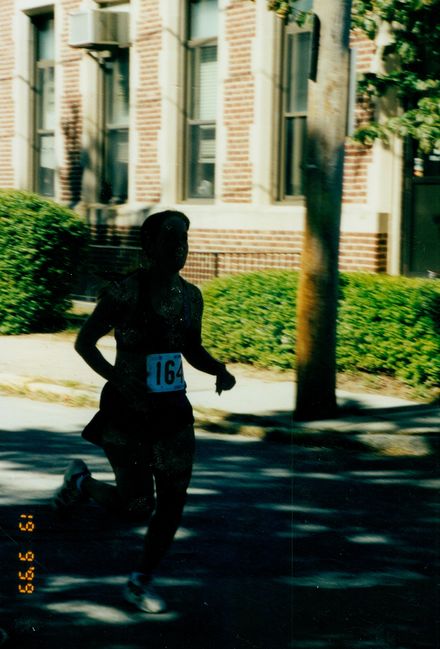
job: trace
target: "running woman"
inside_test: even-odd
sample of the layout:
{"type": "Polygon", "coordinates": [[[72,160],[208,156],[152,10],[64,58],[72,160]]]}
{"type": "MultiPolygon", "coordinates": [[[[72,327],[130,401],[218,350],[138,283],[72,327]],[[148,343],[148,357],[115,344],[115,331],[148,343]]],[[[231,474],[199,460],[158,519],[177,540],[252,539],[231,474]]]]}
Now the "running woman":
{"type": "Polygon", "coordinates": [[[223,364],[212,357],[202,345],[201,334],[203,302],[200,290],[179,276],[187,258],[189,220],[182,212],[168,210],[150,215],[141,226],[141,243],[148,264],[103,293],[94,310],[79,332],[75,345],[76,350],[90,367],[107,381],[102,391],[99,411],[83,431],[83,437],[103,448],[115,474],[116,486],[96,480],[82,460],[73,460],[66,470],[63,483],[54,498],[54,506],[60,509],[91,499],[103,506],[127,515],[132,519],[149,523],[139,564],[129,578],[125,590],[125,597],[141,610],[152,613],[166,611],[166,604],[154,587],[154,572],[171,544],[180,523],[192,470],[194,451],[193,411],[187,397],[182,367],[182,355],[193,367],[216,377],[215,386],[218,394],[233,387],[236,381],[223,364]],[[106,360],[96,346],[99,339],[113,330],[116,341],[116,358],[114,366],[106,360]]]}

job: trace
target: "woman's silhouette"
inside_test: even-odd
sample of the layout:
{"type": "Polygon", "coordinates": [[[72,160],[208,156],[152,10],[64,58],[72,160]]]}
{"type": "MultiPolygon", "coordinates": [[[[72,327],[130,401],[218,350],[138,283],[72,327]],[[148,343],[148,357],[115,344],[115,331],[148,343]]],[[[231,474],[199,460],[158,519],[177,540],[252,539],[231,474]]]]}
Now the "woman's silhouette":
{"type": "Polygon", "coordinates": [[[74,460],[66,471],[63,484],[55,496],[54,505],[61,509],[90,498],[107,508],[115,509],[136,520],[149,521],[140,562],[128,580],[125,592],[127,599],[146,612],[160,612],[166,609],[164,600],[156,592],[152,583],[154,572],[170,545],[179,525],[191,476],[194,448],[193,412],[186,395],[182,366],[182,354],[193,367],[216,377],[216,389],[218,393],[232,388],[236,381],[223,364],[213,358],[202,346],[201,333],[203,302],[199,289],[181,278],[180,273],[187,258],[189,220],[182,212],[166,211],[150,215],[141,227],[141,243],[148,262],[148,268],[141,268],[104,292],[95,309],[80,331],[75,344],[76,349],[90,367],[108,381],[102,391],[99,411],[84,430],[83,437],[103,448],[115,472],[116,486],[95,480],[83,460],[74,460]],[[117,351],[114,367],[105,359],[96,346],[97,341],[114,329],[117,351]]]}

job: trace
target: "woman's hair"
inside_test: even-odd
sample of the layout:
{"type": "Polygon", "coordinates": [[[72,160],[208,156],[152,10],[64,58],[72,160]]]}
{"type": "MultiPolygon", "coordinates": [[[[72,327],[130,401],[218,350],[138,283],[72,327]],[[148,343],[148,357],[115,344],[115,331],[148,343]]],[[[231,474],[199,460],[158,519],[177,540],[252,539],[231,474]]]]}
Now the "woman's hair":
{"type": "Polygon", "coordinates": [[[146,251],[148,244],[156,239],[162,226],[169,218],[174,217],[180,218],[185,224],[188,231],[191,224],[187,216],[182,212],[175,210],[164,210],[166,211],[157,212],[150,215],[146,218],[141,227],[140,232],[141,245],[144,251],[146,251]]]}

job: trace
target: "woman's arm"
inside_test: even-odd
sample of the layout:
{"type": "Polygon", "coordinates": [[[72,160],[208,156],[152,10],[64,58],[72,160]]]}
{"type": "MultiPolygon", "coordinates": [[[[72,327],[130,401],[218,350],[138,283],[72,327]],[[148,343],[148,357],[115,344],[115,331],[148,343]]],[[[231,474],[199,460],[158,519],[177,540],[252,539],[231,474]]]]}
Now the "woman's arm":
{"type": "Polygon", "coordinates": [[[111,331],[114,327],[120,305],[108,292],[101,299],[90,316],[83,325],[77,337],[75,344],[75,349],[90,367],[107,381],[112,383],[134,409],[145,411],[148,406],[147,402],[148,392],[146,385],[134,374],[131,367],[124,363],[118,363],[116,367],[108,362],[96,346],[98,340],[111,331]]]}
{"type": "Polygon", "coordinates": [[[199,344],[193,342],[189,346],[185,348],[184,356],[189,363],[198,370],[206,373],[215,376],[224,371],[226,368],[225,364],[220,362],[210,355],[200,342],[199,344]]]}
{"type": "Polygon", "coordinates": [[[111,305],[109,297],[103,297],[97,304],[93,312],[85,322],[79,332],[74,347],[79,354],[92,369],[106,380],[113,382],[117,379],[116,371],[113,365],[107,361],[99,350],[96,345],[99,339],[110,332],[113,327],[111,312],[111,305]]]}
{"type": "Polygon", "coordinates": [[[225,364],[215,359],[203,346],[201,332],[202,326],[203,304],[203,299],[200,291],[195,287],[191,287],[194,292],[192,296],[191,309],[191,325],[183,355],[192,366],[201,371],[217,377],[216,384],[216,390],[220,395],[223,390],[230,390],[235,384],[235,378],[228,371],[225,364]]]}

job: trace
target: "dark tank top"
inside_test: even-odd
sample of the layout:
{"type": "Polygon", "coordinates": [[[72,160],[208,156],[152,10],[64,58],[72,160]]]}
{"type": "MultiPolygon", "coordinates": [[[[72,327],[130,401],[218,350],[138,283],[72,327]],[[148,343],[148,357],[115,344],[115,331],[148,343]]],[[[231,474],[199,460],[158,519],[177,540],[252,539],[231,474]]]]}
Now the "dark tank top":
{"type": "MultiPolygon", "coordinates": [[[[114,327],[117,350],[116,365],[121,360],[137,366],[139,380],[146,381],[146,357],[150,354],[183,352],[188,340],[191,324],[191,308],[188,284],[181,277],[182,295],[182,308],[179,314],[167,317],[156,313],[152,307],[148,292],[148,278],[145,271],[139,270],[120,284],[112,293],[114,305],[114,327]]],[[[194,423],[194,419],[191,405],[186,395],[186,388],[170,392],[146,393],[147,412],[139,411],[131,406],[113,384],[107,382],[101,394],[100,410],[83,432],[84,438],[100,446],[104,446],[107,438],[114,439],[116,430],[121,443],[132,440],[146,440],[159,437],[182,429],[187,425],[194,423]],[[111,427],[111,435],[107,434],[111,427]]]]}
{"type": "Polygon", "coordinates": [[[191,323],[191,310],[188,286],[184,280],[180,278],[182,293],[182,308],[179,314],[162,315],[155,312],[152,306],[148,288],[148,279],[146,273],[138,270],[137,287],[133,290],[138,293],[134,301],[125,314],[121,313],[115,326],[115,337],[118,351],[144,355],[157,353],[182,352],[186,345],[191,323]]]}

